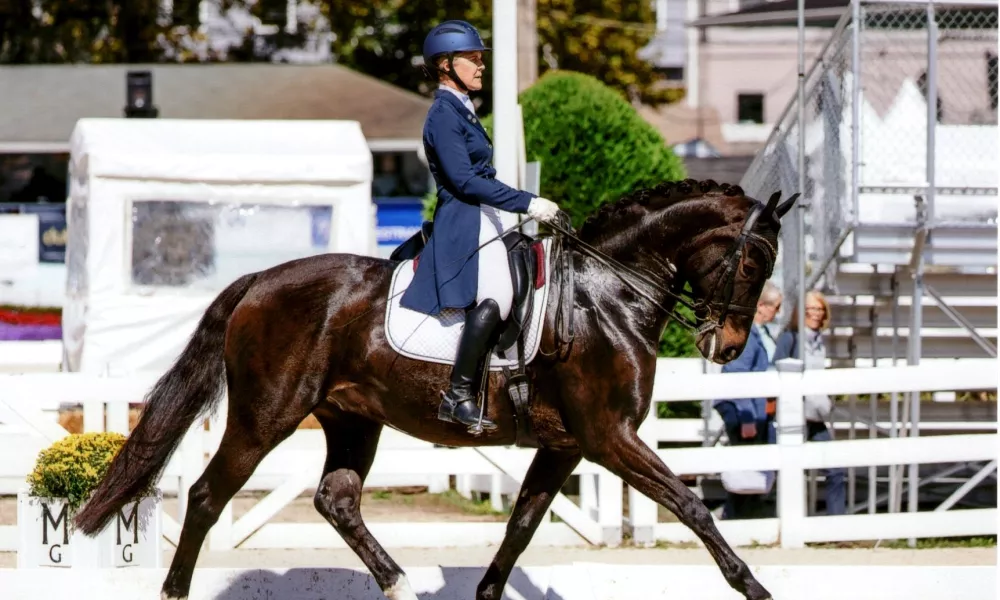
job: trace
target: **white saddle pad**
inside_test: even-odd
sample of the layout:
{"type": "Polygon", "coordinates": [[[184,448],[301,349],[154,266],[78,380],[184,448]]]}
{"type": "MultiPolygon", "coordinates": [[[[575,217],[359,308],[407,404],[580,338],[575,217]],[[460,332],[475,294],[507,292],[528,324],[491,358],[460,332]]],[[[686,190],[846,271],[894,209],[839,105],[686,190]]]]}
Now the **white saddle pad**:
{"type": "MultiPolygon", "coordinates": [[[[393,274],[389,292],[389,303],[386,311],[385,324],[386,336],[392,348],[398,353],[414,359],[450,365],[454,363],[459,341],[464,328],[465,312],[460,309],[445,309],[435,316],[427,315],[401,306],[400,302],[403,292],[411,282],[414,274],[413,260],[406,260],[397,266],[393,274]]],[[[548,290],[550,286],[551,238],[542,239],[546,264],[538,266],[545,272],[544,284],[538,289],[533,290],[534,296],[533,307],[524,341],[525,363],[531,362],[536,353],[540,343],[548,290]]],[[[500,359],[494,350],[490,363],[490,371],[496,371],[504,367],[517,368],[517,347],[515,343],[508,349],[503,349],[507,359],[500,359]]]]}

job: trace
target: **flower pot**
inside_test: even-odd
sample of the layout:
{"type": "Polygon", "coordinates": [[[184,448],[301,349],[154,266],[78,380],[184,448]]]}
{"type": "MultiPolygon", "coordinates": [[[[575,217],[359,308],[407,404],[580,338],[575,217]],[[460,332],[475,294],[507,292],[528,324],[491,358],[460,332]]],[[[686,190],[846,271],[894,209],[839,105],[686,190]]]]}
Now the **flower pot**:
{"type": "Polygon", "coordinates": [[[103,530],[91,538],[73,529],[72,517],[65,499],[32,496],[25,490],[18,492],[17,519],[19,541],[17,568],[123,568],[128,567],[159,568],[162,561],[161,542],[162,538],[161,525],[162,495],[148,496],[126,504],[103,530]]]}

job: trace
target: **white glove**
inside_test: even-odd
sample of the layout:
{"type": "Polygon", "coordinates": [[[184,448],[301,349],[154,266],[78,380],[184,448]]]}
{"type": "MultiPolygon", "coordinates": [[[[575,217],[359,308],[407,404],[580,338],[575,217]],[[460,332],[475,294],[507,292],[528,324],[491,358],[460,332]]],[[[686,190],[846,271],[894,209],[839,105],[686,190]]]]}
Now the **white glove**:
{"type": "Polygon", "coordinates": [[[554,221],[559,211],[558,205],[548,199],[540,197],[536,197],[531,200],[527,211],[529,215],[537,221],[542,222],[549,222],[554,221]]]}

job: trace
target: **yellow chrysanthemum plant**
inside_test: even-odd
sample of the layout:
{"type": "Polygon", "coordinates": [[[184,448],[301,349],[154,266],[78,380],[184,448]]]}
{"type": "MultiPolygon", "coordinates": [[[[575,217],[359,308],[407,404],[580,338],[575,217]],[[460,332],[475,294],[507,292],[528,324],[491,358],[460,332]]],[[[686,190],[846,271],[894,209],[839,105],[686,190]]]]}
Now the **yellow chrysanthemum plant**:
{"type": "MultiPolygon", "coordinates": [[[[84,503],[105,475],[112,460],[127,439],[122,434],[111,432],[92,433],[72,434],[57,441],[39,453],[33,470],[27,477],[30,495],[42,498],[60,499],[65,501],[71,514],[76,512],[84,503]]],[[[154,495],[156,490],[148,490],[142,495],[154,495]]]]}
{"type": "Polygon", "coordinates": [[[117,510],[111,521],[92,537],[82,536],[73,525],[74,518],[90,499],[105,477],[113,460],[125,445],[126,436],[113,432],[69,434],[38,453],[32,472],[26,478],[28,489],[18,493],[18,526],[20,541],[17,558],[19,567],[61,567],[80,568],[159,567],[161,558],[160,492],[155,483],[117,510]]]}

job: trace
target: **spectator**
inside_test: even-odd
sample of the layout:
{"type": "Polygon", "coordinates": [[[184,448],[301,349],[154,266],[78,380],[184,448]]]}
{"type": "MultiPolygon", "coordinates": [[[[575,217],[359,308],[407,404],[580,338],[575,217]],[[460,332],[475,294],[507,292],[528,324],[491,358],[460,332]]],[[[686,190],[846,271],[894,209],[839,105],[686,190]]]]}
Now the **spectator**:
{"type": "MultiPolygon", "coordinates": [[[[810,290],[806,295],[805,318],[805,334],[800,336],[798,324],[798,311],[793,312],[786,330],[779,336],[774,356],[774,361],[786,358],[797,358],[799,341],[804,339],[804,369],[825,369],[826,349],[822,334],[829,327],[830,317],[829,305],[822,293],[816,290],[810,290]]],[[[832,440],[832,434],[826,423],[832,412],[832,401],[826,394],[806,395],[804,410],[807,428],[807,441],[814,442],[832,440]]],[[[827,515],[843,515],[846,511],[845,472],[843,468],[824,469],[827,515]]]]}
{"type": "MultiPolygon", "coordinates": [[[[718,399],[712,404],[723,420],[730,446],[774,443],[773,412],[769,412],[765,398],[718,399]]],[[[781,302],[781,293],[773,284],[767,282],[758,302],[756,315],[743,351],[738,358],[723,366],[722,373],[743,372],[761,372],[769,369],[770,361],[764,338],[770,338],[763,325],[773,320],[781,302]]],[[[734,493],[728,490],[722,516],[723,519],[763,518],[770,515],[765,514],[765,494],[734,493]]]]}
{"type": "Polygon", "coordinates": [[[767,326],[774,322],[776,315],[781,309],[783,298],[781,291],[770,281],[766,281],[758,302],[754,322],[754,327],[759,329],[761,336],[761,340],[767,353],[769,364],[773,362],[773,358],[776,348],[776,340],[767,326]]]}

